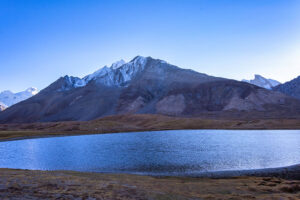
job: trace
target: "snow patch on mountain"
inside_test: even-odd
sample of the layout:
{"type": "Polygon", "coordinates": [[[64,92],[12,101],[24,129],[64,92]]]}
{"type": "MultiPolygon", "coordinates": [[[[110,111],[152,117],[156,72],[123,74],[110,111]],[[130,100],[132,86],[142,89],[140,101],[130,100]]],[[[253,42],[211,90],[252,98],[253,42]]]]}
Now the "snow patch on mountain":
{"type": "Polygon", "coordinates": [[[26,90],[21,92],[15,93],[12,92],[8,90],[4,91],[0,93],[0,105],[2,105],[4,107],[9,107],[21,101],[23,101],[37,94],[38,92],[39,91],[35,88],[31,87],[26,90]]]}
{"type": "Polygon", "coordinates": [[[86,85],[86,81],[77,77],[69,76],[67,76],[67,75],[63,77],[64,81],[64,83],[58,91],[65,91],[75,88],[84,87],[86,85]]]}
{"type": "Polygon", "coordinates": [[[243,79],[242,81],[245,82],[264,88],[269,89],[269,90],[276,86],[281,84],[281,83],[275,80],[271,79],[264,78],[263,76],[259,75],[256,74],[254,79],[252,80],[247,80],[243,79]]]}

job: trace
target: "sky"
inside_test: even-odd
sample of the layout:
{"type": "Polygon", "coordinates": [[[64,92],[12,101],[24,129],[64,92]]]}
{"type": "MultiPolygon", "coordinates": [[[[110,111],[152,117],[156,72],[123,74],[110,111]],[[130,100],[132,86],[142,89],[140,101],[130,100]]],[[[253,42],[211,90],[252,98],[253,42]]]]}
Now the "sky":
{"type": "Polygon", "coordinates": [[[165,0],[39,0],[0,0],[0,90],[22,91],[29,87],[45,88],[60,77],[66,75],[82,77],[121,59],[128,61],[138,55],[158,58],[183,68],[187,68],[211,75],[239,80],[253,78],[254,74],[258,74],[284,82],[292,79],[300,75],[300,0],[165,0]]]}

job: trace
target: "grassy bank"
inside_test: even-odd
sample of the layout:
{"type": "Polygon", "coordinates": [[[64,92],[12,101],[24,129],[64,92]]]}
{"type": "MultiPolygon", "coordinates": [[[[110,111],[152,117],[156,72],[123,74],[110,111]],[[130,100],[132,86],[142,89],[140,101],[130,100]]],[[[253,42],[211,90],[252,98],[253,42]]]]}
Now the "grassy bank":
{"type": "Polygon", "coordinates": [[[32,124],[0,124],[0,139],[2,140],[22,138],[38,137],[51,136],[70,135],[91,134],[95,133],[99,134],[104,133],[127,132],[140,131],[172,130],[185,129],[242,129],[248,130],[255,129],[300,129],[300,119],[261,119],[251,120],[243,119],[239,120],[235,119],[213,119],[191,118],[170,117],[158,115],[120,115],[118,116],[112,116],[101,118],[96,120],[81,122],[72,121],[68,122],[30,123],[32,124]]]}

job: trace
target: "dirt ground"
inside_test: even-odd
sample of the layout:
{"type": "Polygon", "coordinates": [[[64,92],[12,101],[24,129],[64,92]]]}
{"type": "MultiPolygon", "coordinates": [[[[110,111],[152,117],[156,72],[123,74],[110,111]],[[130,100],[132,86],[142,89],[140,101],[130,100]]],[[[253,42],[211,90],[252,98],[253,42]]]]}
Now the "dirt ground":
{"type": "Polygon", "coordinates": [[[128,199],[170,200],[193,199],[273,199],[281,200],[286,199],[293,200],[300,199],[300,180],[287,180],[279,178],[259,177],[243,177],[215,179],[207,178],[191,178],[169,177],[157,177],[117,174],[86,173],[67,171],[36,171],[24,170],[0,169],[0,199],[91,199],[103,199],[107,200],[128,199]]]}

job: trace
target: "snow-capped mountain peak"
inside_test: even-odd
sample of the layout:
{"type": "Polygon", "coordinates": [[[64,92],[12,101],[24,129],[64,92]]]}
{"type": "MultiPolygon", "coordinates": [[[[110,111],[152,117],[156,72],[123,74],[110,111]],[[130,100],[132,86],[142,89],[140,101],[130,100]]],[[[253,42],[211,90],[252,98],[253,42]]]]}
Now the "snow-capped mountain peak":
{"type": "Polygon", "coordinates": [[[113,69],[116,69],[120,67],[126,63],[122,58],[121,60],[116,62],[111,65],[112,70],[113,69]]]}
{"type": "Polygon", "coordinates": [[[130,62],[123,65],[118,70],[116,75],[120,78],[120,82],[115,83],[118,85],[121,85],[131,80],[138,72],[143,70],[145,67],[147,60],[147,58],[141,56],[137,56],[131,61],[130,62]]]}
{"type": "Polygon", "coordinates": [[[144,65],[147,60],[147,58],[148,58],[150,57],[137,56],[128,63],[134,63],[136,65],[144,65]]]}
{"type": "Polygon", "coordinates": [[[112,70],[106,66],[103,67],[91,74],[84,77],[83,80],[87,83],[92,80],[98,77],[104,76],[105,75],[110,71],[112,70]]]}
{"type": "Polygon", "coordinates": [[[266,88],[267,89],[272,89],[272,88],[277,86],[277,85],[281,84],[281,83],[277,81],[272,79],[268,79],[260,75],[256,74],[255,75],[253,80],[247,80],[243,79],[242,81],[244,82],[248,82],[248,83],[256,85],[260,87],[266,88]]]}
{"type": "Polygon", "coordinates": [[[25,91],[32,94],[32,95],[36,95],[38,93],[38,89],[34,87],[31,87],[26,90],[25,91]]]}
{"type": "Polygon", "coordinates": [[[8,107],[13,105],[19,102],[27,99],[37,94],[38,92],[37,88],[31,87],[24,91],[16,93],[14,93],[8,90],[6,90],[0,93],[0,104],[5,107],[8,107]]]}
{"type": "Polygon", "coordinates": [[[6,109],[8,107],[6,105],[1,102],[0,103],[0,111],[2,111],[6,109]]]}
{"type": "Polygon", "coordinates": [[[69,89],[69,87],[75,87],[73,88],[83,87],[87,84],[92,81],[94,81],[97,83],[102,84],[106,86],[113,86],[117,87],[126,86],[127,83],[139,72],[143,70],[145,66],[147,61],[147,57],[138,56],[134,58],[134,59],[127,63],[123,60],[118,61],[114,63],[109,67],[105,66],[101,68],[93,73],[84,77],[83,79],[66,76],[70,78],[65,80],[69,83],[67,83],[67,87],[62,89],[69,89]]]}

